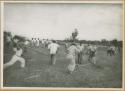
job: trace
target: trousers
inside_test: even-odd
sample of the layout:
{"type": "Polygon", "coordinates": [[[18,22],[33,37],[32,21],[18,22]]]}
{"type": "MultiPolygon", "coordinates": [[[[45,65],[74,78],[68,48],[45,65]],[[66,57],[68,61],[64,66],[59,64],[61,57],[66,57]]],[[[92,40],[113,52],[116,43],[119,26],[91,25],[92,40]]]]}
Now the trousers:
{"type": "Polygon", "coordinates": [[[7,63],[4,64],[3,67],[6,68],[13,65],[14,64],[18,61],[21,63],[21,68],[24,68],[25,66],[25,59],[16,55],[14,55],[11,60],[7,63]]]}
{"type": "Polygon", "coordinates": [[[50,64],[53,65],[56,63],[56,54],[51,54],[51,57],[50,64]]]}

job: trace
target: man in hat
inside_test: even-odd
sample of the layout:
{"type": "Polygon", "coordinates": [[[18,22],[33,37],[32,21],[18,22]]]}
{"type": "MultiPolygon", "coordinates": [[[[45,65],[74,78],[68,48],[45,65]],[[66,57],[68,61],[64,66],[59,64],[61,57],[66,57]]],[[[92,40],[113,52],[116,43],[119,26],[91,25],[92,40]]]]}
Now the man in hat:
{"type": "Polygon", "coordinates": [[[67,68],[69,73],[72,74],[72,73],[75,69],[76,65],[76,55],[79,51],[79,50],[74,42],[69,46],[69,48],[67,50],[67,57],[69,60],[69,64],[67,68]]]}

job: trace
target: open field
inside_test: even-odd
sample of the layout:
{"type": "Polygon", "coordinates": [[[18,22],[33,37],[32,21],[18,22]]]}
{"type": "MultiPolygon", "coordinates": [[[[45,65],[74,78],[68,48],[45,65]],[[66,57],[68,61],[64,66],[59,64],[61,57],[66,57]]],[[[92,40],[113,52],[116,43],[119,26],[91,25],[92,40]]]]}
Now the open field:
{"type": "MultiPolygon", "coordinates": [[[[106,55],[106,49],[104,48],[99,47],[97,50],[97,55],[96,53],[97,59],[97,63],[96,65],[88,64],[88,60],[87,62],[86,57],[84,57],[84,61],[83,59],[82,64],[87,64],[89,65],[84,66],[80,66],[79,69],[77,67],[75,70],[73,73],[74,74],[68,74],[66,69],[68,64],[68,60],[66,59],[66,55],[65,50],[63,46],[62,45],[57,55],[57,61],[55,65],[51,66],[48,64],[50,59],[47,49],[41,48],[42,47],[36,48],[28,48],[27,52],[23,53],[25,54],[23,55],[26,60],[26,67],[22,69],[21,67],[20,69],[20,63],[18,62],[12,66],[4,70],[4,86],[7,87],[84,87],[84,88],[88,87],[93,88],[91,87],[104,88],[121,88],[122,86],[122,53],[120,53],[116,55],[111,57],[106,55]]],[[[13,53],[11,50],[5,50],[4,55],[4,63],[9,61],[13,53]]]]}

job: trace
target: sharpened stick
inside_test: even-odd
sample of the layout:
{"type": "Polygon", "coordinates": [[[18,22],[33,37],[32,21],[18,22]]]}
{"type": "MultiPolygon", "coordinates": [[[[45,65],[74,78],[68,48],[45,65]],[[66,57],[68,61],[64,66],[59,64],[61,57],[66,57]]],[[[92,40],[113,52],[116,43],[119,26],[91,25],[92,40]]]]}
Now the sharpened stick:
{"type": "Polygon", "coordinates": [[[30,76],[24,79],[27,80],[25,79],[30,79],[35,78],[40,76],[38,75],[34,75],[30,76]]]}

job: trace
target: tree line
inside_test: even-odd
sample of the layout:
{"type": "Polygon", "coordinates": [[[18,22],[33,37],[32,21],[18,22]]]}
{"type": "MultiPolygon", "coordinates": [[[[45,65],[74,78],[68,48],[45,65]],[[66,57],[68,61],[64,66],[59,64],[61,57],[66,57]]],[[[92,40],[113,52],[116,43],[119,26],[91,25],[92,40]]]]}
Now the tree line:
{"type": "MultiPolygon", "coordinates": [[[[116,39],[108,40],[104,39],[100,40],[79,40],[77,37],[79,33],[78,32],[77,28],[76,27],[69,38],[65,38],[64,40],[58,40],[56,41],[63,42],[74,42],[79,43],[80,42],[86,44],[90,44],[99,45],[108,46],[112,45],[116,47],[118,46],[122,47],[122,45],[123,41],[119,41],[116,39]]],[[[4,31],[4,44],[7,43],[7,37],[9,36],[11,39],[12,41],[13,37],[17,37],[20,41],[25,42],[27,40],[31,41],[31,40],[23,36],[17,35],[12,36],[12,33],[10,32],[4,31]]]]}

